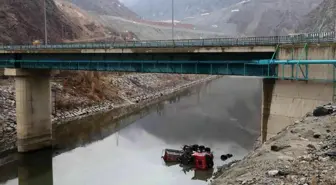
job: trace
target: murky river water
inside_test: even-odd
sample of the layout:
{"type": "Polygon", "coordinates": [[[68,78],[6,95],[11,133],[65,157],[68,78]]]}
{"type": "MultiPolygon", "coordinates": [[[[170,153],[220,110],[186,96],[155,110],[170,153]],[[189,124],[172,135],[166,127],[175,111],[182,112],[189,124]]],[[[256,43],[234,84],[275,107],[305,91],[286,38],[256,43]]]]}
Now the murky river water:
{"type": "Polygon", "coordinates": [[[160,157],[164,148],[174,148],[178,149],[185,144],[201,144],[211,147],[215,156],[215,167],[225,163],[219,159],[221,154],[231,153],[235,156],[231,160],[243,158],[252,147],[259,134],[260,126],[260,81],[255,79],[239,78],[232,79],[227,77],[210,82],[188,90],[173,98],[155,105],[115,123],[111,121],[111,117],[108,113],[73,122],[68,125],[59,126],[56,130],[54,136],[57,148],[52,151],[47,150],[27,155],[17,155],[17,160],[0,168],[0,184],[13,185],[113,185],[173,185],[177,184],[190,185],[198,185],[209,184],[205,181],[211,177],[212,171],[206,172],[184,171],[179,165],[171,166],[166,166],[160,157]]]}

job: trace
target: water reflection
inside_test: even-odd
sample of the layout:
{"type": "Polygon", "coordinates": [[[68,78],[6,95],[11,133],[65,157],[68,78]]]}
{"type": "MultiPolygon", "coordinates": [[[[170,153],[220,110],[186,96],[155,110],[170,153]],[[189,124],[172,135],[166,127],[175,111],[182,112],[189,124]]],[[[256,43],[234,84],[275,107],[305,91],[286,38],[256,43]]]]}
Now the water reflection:
{"type": "MultiPolygon", "coordinates": [[[[54,148],[54,157],[51,159],[51,151],[43,151],[36,154],[21,155],[17,164],[13,162],[12,166],[18,165],[18,170],[13,171],[18,175],[8,174],[6,178],[18,177],[17,179],[6,181],[6,185],[22,184],[47,185],[53,184],[62,185],[72,184],[70,185],[95,184],[104,185],[115,184],[126,185],[131,184],[162,185],[181,184],[204,185],[212,177],[213,171],[195,171],[191,169],[183,169],[177,164],[164,165],[160,157],[162,149],[167,148],[178,149],[185,144],[201,144],[211,147],[215,156],[215,166],[221,165],[220,154],[231,153],[239,159],[245,155],[252,146],[259,133],[260,121],[253,122],[258,119],[258,113],[260,107],[257,90],[258,84],[248,80],[244,85],[240,79],[229,82],[225,79],[220,79],[185,91],[180,94],[165,101],[149,107],[118,121],[112,121],[116,115],[126,109],[122,109],[89,117],[83,120],[77,120],[65,125],[60,125],[53,128],[54,148]]],[[[12,167],[6,167],[6,171],[11,171],[12,167]]],[[[0,175],[2,170],[0,166],[0,175]]],[[[0,185],[2,180],[0,176],[0,185]]]]}
{"type": "Polygon", "coordinates": [[[208,182],[209,178],[210,180],[213,175],[214,171],[213,167],[212,169],[204,171],[205,170],[194,170],[194,177],[193,175],[192,180],[199,180],[203,181],[208,182]]]}
{"type": "Polygon", "coordinates": [[[182,170],[183,173],[186,174],[189,172],[193,172],[193,177],[192,175],[191,180],[198,180],[202,181],[207,182],[213,177],[214,169],[215,168],[212,168],[208,170],[198,170],[194,169],[191,167],[183,167],[182,170]]]}
{"type": "Polygon", "coordinates": [[[50,149],[27,154],[22,154],[18,155],[18,184],[21,185],[53,185],[53,179],[52,158],[52,150],[50,149]]]}

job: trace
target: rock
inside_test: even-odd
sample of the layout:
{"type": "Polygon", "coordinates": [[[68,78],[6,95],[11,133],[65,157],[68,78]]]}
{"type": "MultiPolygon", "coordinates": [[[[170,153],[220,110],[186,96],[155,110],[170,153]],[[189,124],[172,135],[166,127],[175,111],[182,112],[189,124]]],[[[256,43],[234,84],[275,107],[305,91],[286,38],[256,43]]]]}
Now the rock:
{"type": "Polygon", "coordinates": [[[334,111],[332,109],[328,109],[322,106],[318,107],[313,111],[313,116],[319,117],[320,116],[325,116],[330,114],[334,111]]]}
{"type": "Polygon", "coordinates": [[[314,133],[313,137],[317,139],[320,138],[321,134],[319,133],[314,133]]]}
{"type": "Polygon", "coordinates": [[[234,155],[230,154],[225,154],[227,155],[221,155],[220,157],[222,161],[224,161],[232,157],[234,155]]]}
{"type": "Polygon", "coordinates": [[[313,113],[312,112],[308,112],[305,116],[306,117],[312,117],[313,115],[313,113]]]}
{"type": "Polygon", "coordinates": [[[316,147],[314,145],[310,144],[308,144],[307,147],[311,149],[316,150],[316,147]]]}
{"type": "Polygon", "coordinates": [[[293,123],[298,124],[302,121],[298,120],[294,120],[296,121],[293,123]]]}
{"type": "Polygon", "coordinates": [[[325,155],[326,155],[330,157],[336,157],[336,151],[333,151],[325,153],[325,155]]]}
{"type": "Polygon", "coordinates": [[[290,161],[294,161],[294,158],[290,156],[280,156],[277,158],[284,160],[290,161]]]}
{"type": "Polygon", "coordinates": [[[269,176],[273,176],[271,177],[278,176],[285,176],[289,175],[289,172],[282,171],[278,170],[270,170],[272,171],[268,171],[266,174],[269,176]]]}
{"type": "Polygon", "coordinates": [[[302,184],[306,183],[306,179],[307,178],[303,177],[302,178],[301,177],[299,181],[300,183],[301,184],[302,184]]]}
{"type": "Polygon", "coordinates": [[[313,156],[310,154],[308,155],[300,156],[299,159],[306,161],[312,161],[313,160],[313,156]]]}
{"type": "Polygon", "coordinates": [[[292,181],[296,181],[297,177],[296,175],[288,175],[286,178],[292,181]]]}
{"type": "Polygon", "coordinates": [[[269,176],[274,176],[278,175],[279,171],[280,170],[270,170],[272,171],[268,171],[267,174],[269,176]]]}
{"type": "Polygon", "coordinates": [[[329,160],[331,158],[329,156],[325,157],[321,157],[321,156],[317,159],[319,159],[319,161],[325,162],[329,160]]]}
{"type": "Polygon", "coordinates": [[[14,129],[11,127],[7,127],[6,126],[5,131],[10,132],[12,132],[14,129]]]}
{"type": "Polygon", "coordinates": [[[271,150],[277,152],[286,148],[289,148],[291,146],[287,145],[279,146],[275,145],[271,145],[271,150]]]}
{"type": "Polygon", "coordinates": [[[296,129],[295,131],[294,129],[290,131],[292,134],[298,133],[296,129]]]}

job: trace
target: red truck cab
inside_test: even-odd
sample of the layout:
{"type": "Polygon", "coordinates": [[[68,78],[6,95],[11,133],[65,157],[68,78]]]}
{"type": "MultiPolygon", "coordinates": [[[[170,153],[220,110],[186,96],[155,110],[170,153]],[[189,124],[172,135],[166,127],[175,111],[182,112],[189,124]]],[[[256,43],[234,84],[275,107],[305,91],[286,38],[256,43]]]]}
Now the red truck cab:
{"type": "Polygon", "coordinates": [[[205,152],[199,153],[201,152],[196,152],[192,155],[194,159],[195,168],[201,170],[206,170],[212,168],[214,164],[213,163],[213,157],[212,153],[205,152]]]}

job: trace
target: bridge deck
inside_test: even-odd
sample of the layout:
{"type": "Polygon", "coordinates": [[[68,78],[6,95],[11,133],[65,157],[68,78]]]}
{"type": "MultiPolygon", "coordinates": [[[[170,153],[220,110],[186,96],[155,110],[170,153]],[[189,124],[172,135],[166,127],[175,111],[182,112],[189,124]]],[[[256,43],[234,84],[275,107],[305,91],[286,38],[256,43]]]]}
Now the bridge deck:
{"type": "MultiPolygon", "coordinates": [[[[326,64],[335,71],[336,60],[274,60],[279,49],[289,44],[292,48],[296,45],[304,45],[304,52],[308,45],[336,45],[336,36],[335,32],[329,32],[327,33],[316,33],[291,36],[261,37],[229,38],[203,39],[179,40],[149,41],[140,41],[116,43],[78,43],[58,44],[34,46],[32,45],[0,46],[0,67],[7,68],[44,69],[67,70],[121,71],[126,72],[161,73],[205,74],[224,75],[257,76],[268,78],[276,78],[300,80],[312,80],[308,74],[309,70],[307,65],[326,64]],[[279,69],[284,70],[287,65],[291,65],[292,76],[279,76],[279,69]],[[305,64],[305,74],[301,66],[305,64]],[[301,71],[303,75],[297,75],[301,71]],[[295,71],[296,75],[292,75],[295,71]]],[[[335,81],[336,72],[332,78],[318,79],[326,81],[335,81]]]]}
{"type": "MultiPolygon", "coordinates": [[[[84,52],[116,52],[121,53],[152,52],[148,49],[154,50],[172,52],[179,52],[180,48],[189,48],[189,51],[199,51],[196,49],[203,48],[200,52],[206,52],[211,48],[216,48],[215,51],[219,52],[223,52],[223,48],[228,47],[240,47],[244,46],[249,47],[264,46],[262,47],[287,44],[296,45],[294,44],[319,43],[336,43],[336,36],[335,32],[328,32],[326,33],[314,33],[289,36],[258,37],[228,38],[199,39],[177,40],[165,40],[143,41],[112,42],[102,43],[71,43],[61,44],[41,45],[37,46],[31,45],[14,45],[0,46],[0,53],[25,52],[77,52],[75,53],[84,52]]],[[[185,53],[186,49],[183,50],[185,53]]]]}

